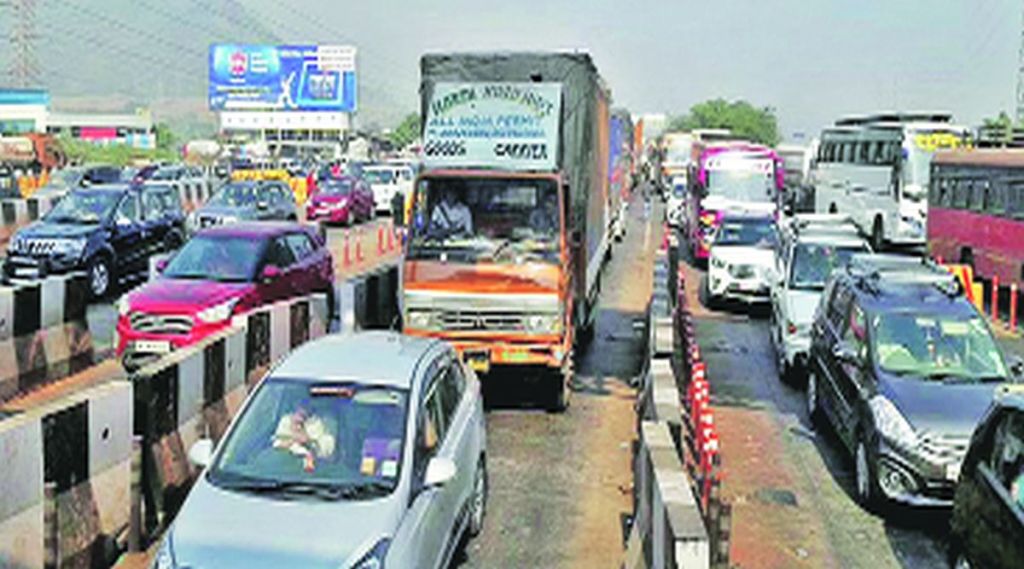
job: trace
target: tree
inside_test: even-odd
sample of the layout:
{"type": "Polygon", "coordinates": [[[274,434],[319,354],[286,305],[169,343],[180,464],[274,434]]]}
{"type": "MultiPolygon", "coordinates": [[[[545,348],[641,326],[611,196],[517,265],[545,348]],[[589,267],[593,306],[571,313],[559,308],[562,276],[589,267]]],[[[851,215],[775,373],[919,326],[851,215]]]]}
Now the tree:
{"type": "Polygon", "coordinates": [[[1005,111],[1001,111],[996,118],[988,118],[984,119],[982,128],[984,132],[984,136],[991,139],[991,142],[1000,143],[1009,143],[1013,137],[1014,122],[1011,118],[1005,111]]]}
{"type": "Polygon", "coordinates": [[[695,104],[686,115],[675,117],[669,122],[668,131],[692,130],[699,128],[723,128],[729,130],[738,137],[771,146],[779,142],[778,126],[774,109],[770,107],[758,108],[743,100],[729,101],[719,98],[695,104]]]}
{"type": "Polygon", "coordinates": [[[156,124],[154,127],[157,148],[163,150],[174,150],[177,142],[177,138],[167,123],[160,122],[156,124]]]}
{"type": "Polygon", "coordinates": [[[420,118],[418,113],[410,113],[404,117],[400,123],[388,136],[393,145],[398,148],[403,148],[417,139],[420,135],[420,118]]]}

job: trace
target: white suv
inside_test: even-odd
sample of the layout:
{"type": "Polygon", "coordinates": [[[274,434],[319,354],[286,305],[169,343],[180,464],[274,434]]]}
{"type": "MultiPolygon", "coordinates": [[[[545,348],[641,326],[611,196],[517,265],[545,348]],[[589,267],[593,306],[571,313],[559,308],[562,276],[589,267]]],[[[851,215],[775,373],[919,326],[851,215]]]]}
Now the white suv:
{"type": "Polygon", "coordinates": [[[734,212],[725,214],[713,236],[709,256],[707,279],[707,302],[712,305],[721,300],[735,300],[751,303],[768,301],[769,295],[770,274],[774,265],[774,252],[777,242],[777,233],[773,217],[761,214],[734,212]]]}
{"type": "Polygon", "coordinates": [[[795,215],[783,228],[772,274],[770,326],[772,343],[775,349],[779,374],[784,381],[791,381],[804,372],[810,345],[810,330],[822,291],[831,273],[835,268],[845,265],[853,254],[870,252],[870,247],[847,216],[828,214],[795,215]]]}

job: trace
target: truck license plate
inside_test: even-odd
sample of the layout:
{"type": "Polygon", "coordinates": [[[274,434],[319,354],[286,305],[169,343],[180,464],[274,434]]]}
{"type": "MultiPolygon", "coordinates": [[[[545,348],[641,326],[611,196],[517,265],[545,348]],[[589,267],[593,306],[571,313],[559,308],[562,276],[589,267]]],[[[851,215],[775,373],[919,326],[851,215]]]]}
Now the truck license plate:
{"type": "Polygon", "coordinates": [[[171,351],[171,346],[169,341],[138,340],[133,344],[136,351],[144,353],[166,354],[171,351]]]}

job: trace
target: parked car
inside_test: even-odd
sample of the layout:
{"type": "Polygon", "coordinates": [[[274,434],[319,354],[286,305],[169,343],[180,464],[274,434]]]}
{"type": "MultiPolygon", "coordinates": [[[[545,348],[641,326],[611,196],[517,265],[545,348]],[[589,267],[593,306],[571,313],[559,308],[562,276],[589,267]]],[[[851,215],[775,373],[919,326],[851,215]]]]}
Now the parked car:
{"type": "Polygon", "coordinates": [[[769,301],[769,278],[774,262],[774,249],[778,238],[773,218],[769,216],[736,212],[723,214],[721,222],[712,238],[706,282],[707,303],[714,304],[722,300],[736,300],[749,303],[769,301]]]}
{"type": "Polygon", "coordinates": [[[376,210],[380,212],[390,212],[392,199],[397,192],[407,196],[411,192],[414,176],[412,168],[402,165],[375,164],[363,167],[362,177],[370,186],[373,192],[376,210]]]}
{"type": "Polygon", "coordinates": [[[1002,388],[972,436],[956,490],[951,520],[950,561],[953,568],[978,567],[994,569],[1019,568],[1024,558],[1024,391],[1019,384],[1002,388]]]}
{"type": "Polygon", "coordinates": [[[297,210],[293,193],[285,182],[273,180],[263,181],[235,181],[227,184],[223,187],[201,207],[189,215],[189,230],[194,231],[211,226],[242,221],[293,221],[297,219],[297,210]]]}
{"type": "Polygon", "coordinates": [[[46,184],[34,193],[33,197],[57,200],[63,197],[69,192],[82,186],[81,183],[84,177],[85,169],[81,167],[67,167],[51,173],[46,184]]]}
{"type": "Polygon", "coordinates": [[[190,461],[204,468],[157,552],[156,567],[299,567],[312,568],[447,567],[465,534],[476,535],[482,529],[487,499],[486,436],[481,393],[477,378],[447,343],[382,332],[324,336],[295,350],[259,384],[214,450],[210,439],[201,439],[189,450],[190,461]],[[239,537],[259,535],[240,546],[239,537]]]}
{"type": "Polygon", "coordinates": [[[50,274],[59,274],[75,271],[87,271],[91,294],[97,298],[106,296],[116,284],[144,278],[148,273],[149,256],[177,249],[184,241],[184,219],[178,194],[163,186],[104,185],[74,190],[58,203],[41,219],[18,231],[8,245],[6,261],[3,266],[5,279],[38,279],[50,274]]]}
{"type": "Polygon", "coordinates": [[[374,215],[374,196],[368,185],[358,178],[346,176],[327,180],[320,184],[315,192],[310,198],[306,207],[306,219],[310,221],[323,221],[333,223],[351,224],[363,220],[370,220],[374,215]]]}
{"type": "Polygon", "coordinates": [[[1011,381],[1010,370],[984,318],[964,295],[959,281],[942,268],[918,259],[888,255],[854,255],[844,270],[834,272],[824,292],[813,325],[806,398],[811,420],[819,418],[832,427],[854,460],[856,497],[866,507],[891,502],[927,506],[949,506],[971,434],[1000,384],[1011,381]]]}
{"type": "Polygon", "coordinates": [[[118,301],[117,343],[116,350],[125,368],[131,370],[172,351],[192,344],[228,326],[234,315],[277,300],[319,292],[327,295],[329,308],[333,314],[334,277],[333,260],[323,241],[311,227],[295,223],[256,223],[248,222],[210,228],[196,233],[161,269],[158,277],[124,296],[118,301]]]}
{"type": "Polygon", "coordinates": [[[820,215],[798,215],[783,226],[779,245],[776,250],[775,266],[771,280],[770,335],[777,359],[780,378],[787,382],[804,376],[810,344],[810,331],[816,309],[826,282],[833,271],[845,266],[854,253],[870,253],[870,247],[860,235],[856,226],[845,216],[824,214],[820,215]]]}

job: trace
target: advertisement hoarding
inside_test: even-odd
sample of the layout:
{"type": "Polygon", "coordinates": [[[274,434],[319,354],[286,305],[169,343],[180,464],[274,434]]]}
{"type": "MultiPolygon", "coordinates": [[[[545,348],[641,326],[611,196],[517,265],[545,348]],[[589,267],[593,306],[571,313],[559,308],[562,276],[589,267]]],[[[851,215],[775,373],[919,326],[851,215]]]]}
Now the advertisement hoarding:
{"type": "Polygon", "coordinates": [[[212,44],[209,51],[209,73],[208,100],[210,110],[317,111],[354,112],[356,108],[355,48],[348,46],[310,45],[252,45],[212,44]]]}
{"type": "Polygon", "coordinates": [[[515,83],[501,82],[455,83],[440,82],[435,85],[432,98],[427,109],[427,118],[424,128],[424,162],[431,167],[486,167],[513,170],[554,170],[558,159],[559,125],[562,92],[560,83],[515,83]]]}

